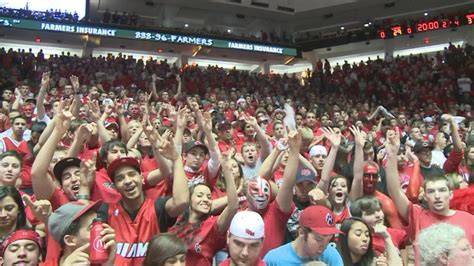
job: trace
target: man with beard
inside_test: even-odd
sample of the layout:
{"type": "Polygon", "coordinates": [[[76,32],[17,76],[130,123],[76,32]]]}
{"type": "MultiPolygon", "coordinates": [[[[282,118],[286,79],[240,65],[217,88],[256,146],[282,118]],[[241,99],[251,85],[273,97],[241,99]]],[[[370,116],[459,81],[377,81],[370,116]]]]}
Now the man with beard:
{"type": "Polygon", "coordinates": [[[285,238],[286,242],[294,240],[297,236],[298,218],[301,212],[307,207],[311,205],[310,199],[308,195],[309,191],[310,191],[316,187],[316,175],[310,168],[300,167],[297,172],[295,189],[293,197],[293,201],[296,207],[293,212],[289,220],[288,219],[286,234],[285,238]]]}
{"type": "Polygon", "coordinates": [[[117,190],[121,195],[121,199],[119,203],[106,204],[102,205],[100,211],[102,220],[107,221],[116,230],[117,250],[116,265],[141,265],[145,258],[147,247],[147,243],[153,235],[164,232],[176,222],[176,217],[182,214],[189,202],[189,190],[187,184],[187,179],[184,170],[181,158],[176,150],[173,142],[169,138],[167,143],[162,146],[162,154],[166,154],[168,159],[173,162],[173,174],[172,197],[162,197],[155,199],[145,196],[143,189],[143,177],[141,173],[139,162],[135,159],[130,157],[118,158],[108,166],[107,172],[117,190]]]}

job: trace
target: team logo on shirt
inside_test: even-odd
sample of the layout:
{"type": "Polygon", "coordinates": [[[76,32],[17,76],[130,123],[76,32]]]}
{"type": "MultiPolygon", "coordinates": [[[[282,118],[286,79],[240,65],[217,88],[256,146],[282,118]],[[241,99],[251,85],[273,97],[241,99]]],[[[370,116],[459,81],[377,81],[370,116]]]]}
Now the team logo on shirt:
{"type": "Polygon", "coordinates": [[[144,243],[117,243],[116,248],[116,254],[122,257],[127,258],[138,258],[145,257],[148,245],[148,241],[144,243]]]}
{"type": "Polygon", "coordinates": [[[334,220],[331,214],[329,213],[327,213],[326,216],[326,221],[328,225],[332,226],[334,222],[334,220]]]}
{"type": "Polygon", "coordinates": [[[196,243],[194,246],[195,251],[196,253],[200,253],[202,249],[200,243],[196,243]]]}

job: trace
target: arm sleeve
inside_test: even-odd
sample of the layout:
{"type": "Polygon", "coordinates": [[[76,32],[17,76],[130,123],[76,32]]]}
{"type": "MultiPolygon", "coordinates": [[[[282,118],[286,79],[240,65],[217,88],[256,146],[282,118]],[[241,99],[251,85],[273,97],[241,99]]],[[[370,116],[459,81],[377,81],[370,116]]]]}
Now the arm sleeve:
{"type": "Polygon", "coordinates": [[[209,178],[212,179],[216,178],[220,167],[220,163],[219,160],[218,155],[216,152],[210,151],[210,158],[208,162],[208,168],[209,178]]]}
{"type": "Polygon", "coordinates": [[[157,199],[156,198],[154,205],[158,223],[159,224],[160,232],[167,232],[168,228],[174,225],[175,224],[177,219],[175,218],[170,217],[167,212],[165,207],[166,203],[170,198],[171,197],[161,197],[157,199]]]}
{"type": "Polygon", "coordinates": [[[463,158],[464,153],[461,149],[461,151],[453,150],[449,155],[443,166],[443,171],[444,169],[445,173],[457,173],[458,171],[459,166],[463,158]]]}

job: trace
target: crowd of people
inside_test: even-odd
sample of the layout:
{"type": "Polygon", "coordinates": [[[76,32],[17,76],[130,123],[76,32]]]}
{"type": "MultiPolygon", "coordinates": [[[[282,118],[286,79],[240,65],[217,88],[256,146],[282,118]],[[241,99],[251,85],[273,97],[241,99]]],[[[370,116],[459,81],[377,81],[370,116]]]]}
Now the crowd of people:
{"type": "Polygon", "coordinates": [[[129,57],[80,57],[63,54],[49,57],[29,51],[0,50],[0,86],[2,90],[0,156],[0,232],[1,255],[5,264],[72,265],[97,262],[104,265],[465,265],[473,265],[474,221],[473,194],[474,141],[471,88],[474,71],[472,48],[449,45],[443,53],[370,60],[356,64],[331,65],[320,60],[303,80],[295,76],[251,73],[234,69],[226,70],[216,66],[178,65],[129,57]]]}
{"type": "Polygon", "coordinates": [[[0,6],[0,15],[3,16],[16,18],[21,19],[29,19],[43,21],[57,22],[61,22],[78,23],[81,19],[77,13],[78,12],[74,12],[74,13],[62,11],[58,9],[55,10],[51,9],[45,11],[41,11],[31,10],[27,8],[21,9],[17,9],[9,8],[4,6],[0,6]]]}

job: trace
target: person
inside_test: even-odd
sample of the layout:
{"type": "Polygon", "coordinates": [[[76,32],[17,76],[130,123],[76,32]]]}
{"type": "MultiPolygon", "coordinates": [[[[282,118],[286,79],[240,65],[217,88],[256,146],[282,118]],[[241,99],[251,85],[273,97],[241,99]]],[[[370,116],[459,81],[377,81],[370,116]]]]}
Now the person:
{"type": "Polygon", "coordinates": [[[184,266],[186,262],[187,247],[184,241],[173,234],[169,233],[161,233],[153,237],[149,242],[147,251],[143,266],[166,266],[170,265],[177,266],[184,266]]]}
{"type": "Polygon", "coordinates": [[[17,189],[11,186],[0,186],[0,210],[2,211],[0,217],[4,222],[0,223],[0,242],[3,243],[6,237],[17,229],[25,227],[27,222],[26,218],[25,207],[22,199],[20,194],[17,189]]]}
{"type": "Polygon", "coordinates": [[[287,265],[300,265],[313,260],[317,260],[322,261],[331,266],[343,265],[341,257],[336,249],[332,246],[328,245],[334,235],[341,232],[335,226],[335,218],[333,213],[327,207],[315,205],[304,209],[300,216],[298,232],[297,238],[293,241],[275,249],[269,251],[264,258],[265,263],[270,266],[287,265]]]}
{"type": "Polygon", "coordinates": [[[472,265],[474,264],[472,247],[465,232],[461,227],[446,223],[439,223],[430,226],[422,230],[419,235],[418,244],[421,256],[421,266],[437,266],[446,265],[459,266],[472,265]]]}
{"type": "Polygon", "coordinates": [[[10,234],[5,240],[1,248],[1,256],[3,259],[3,265],[6,266],[21,265],[32,266],[37,265],[41,262],[43,257],[41,252],[42,248],[41,239],[39,235],[33,230],[27,229],[18,229],[10,234]]]}
{"type": "Polygon", "coordinates": [[[258,266],[262,266],[266,265],[264,261],[258,257],[263,246],[265,227],[263,219],[257,212],[249,211],[240,211],[233,218],[227,236],[227,243],[230,257],[218,265],[221,266],[232,266],[237,265],[258,266]]]}
{"type": "Polygon", "coordinates": [[[237,211],[239,204],[232,171],[231,161],[224,155],[221,162],[222,168],[226,182],[227,202],[227,206],[220,215],[216,216],[210,215],[212,202],[211,187],[203,183],[194,185],[190,190],[190,205],[176,225],[170,228],[169,232],[177,234],[177,236],[185,240],[188,247],[187,265],[212,265],[212,259],[217,252],[225,247],[225,240],[224,236],[231,222],[232,218],[237,211]]]}
{"type": "Polygon", "coordinates": [[[267,160],[274,160],[282,151],[278,149],[274,150],[265,161],[260,169],[259,176],[245,181],[242,189],[248,202],[248,209],[257,212],[262,215],[265,225],[265,235],[267,236],[264,240],[263,247],[261,251],[261,256],[263,256],[270,250],[280,246],[284,243],[284,238],[286,225],[295,207],[292,200],[293,194],[293,187],[295,186],[297,169],[299,158],[299,149],[301,145],[301,135],[295,130],[289,132],[288,137],[289,154],[287,166],[285,168],[282,184],[276,195],[275,200],[271,201],[272,194],[271,183],[260,176],[270,176],[262,173],[266,172],[265,167],[267,160]]]}
{"type": "Polygon", "coordinates": [[[341,228],[342,233],[339,238],[338,245],[338,249],[341,255],[345,265],[355,265],[368,266],[373,264],[375,256],[373,248],[372,233],[367,224],[358,218],[352,217],[347,219],[342,223],[341,228]]]}
{"type": "MultiPolygon", "coordinates": [[[[376,198],[372,196],[364,196],[358,199],[351,204],[351,213],[353,217],[357,217],[361,219],[367,224],[372,231],[374,231],[377,225],[384,225],[385,215],[384,215],[380,201],[376,198]]],[[[387,249],[386,247],[385,240],[390,241],[389,245],[393,245],[399,249],[404,246],[408,238],[406,233],[404,230],[387,227],[388,237],[382,237],[385,235],[378,234],[374,234],[372,240],[373,244],[372,245],[377,256],[385,253],[387,249]]]]}
{"type": "Polygon", "coordinates": [[[374,161],[371,160],[363,162],[363,148],[365,141],[361,130],[354,126],[350,129],[353,134],[355,139],[355,153],[353,173],[354,177],[350,194],[351,200],[355,200],[365,195],[372,195],[378,198],[382,205],[383,211],[387,217],[390,227],[397,228],[403,228],[403,223],[397,212],[396,207],[391,199],[383,193],[377,190],[377,184],[380,179],[380,170],[378,164],[374,161]]]}
{"type": "Polygon", "coordinates": [[[189,191],[182,161],[175,147],[170,135],[169,134],[167,139],[162,140],[161,146],[163,155],[173,162],[173,174],[172,197],[161,197],[157,199],[145,196],[143,189],[143,177],[141,173],[139,162],[135,159],[130,157],[119,158],[112,162],[107,168],[107,172],[117,190],[121,195],[122,199],[118,203],[108,204],[104,203],[99,210],[101,219],[108,222],[111,226],[117,230],[117,253],[115,265],[141,265],[144,259],[147,247],[146,243],[151,239],[153,235],[164,232],[177,221],[175,218],[182,214],[188,205],[189,201],[189,191]]]}
{"type": "MultiPolygon", "coordinates": [[[[397,165],[397,156],[400,144],[400,136],[398,130],[388,130],[385,146],[387,153],[387,167],[386,165],[388,191],[395,204],[397,209],[403,220],[409,222],[406,229],[411,241],[416,241],[420,231],[435,223],[442,222],[459,226],[465,230],[466,234],[472,245],[474,241],[474,229],[471,227],[474,222],[474,217],[469,213],[450,209],[450,201],[453,192],[450,183],[444,175],[438,176],[432,176],[424,181],[423,188],[425,192],[423,197],[429,207],[426,209],[410,202],[405,194],[400,190],[399,177],[397,165]]],[[[419,264],[419,250],[415,244],[415,263],[419,264]]]]}

